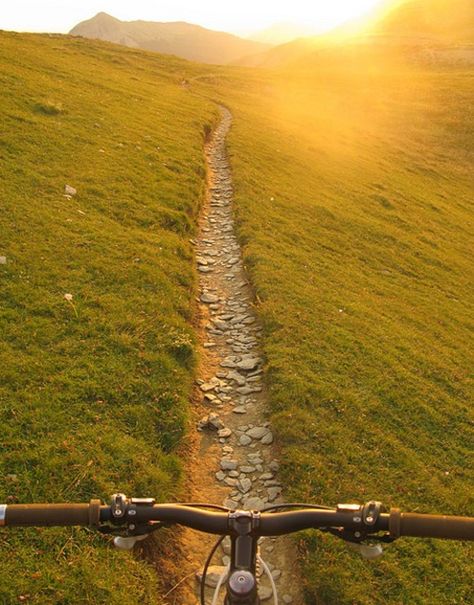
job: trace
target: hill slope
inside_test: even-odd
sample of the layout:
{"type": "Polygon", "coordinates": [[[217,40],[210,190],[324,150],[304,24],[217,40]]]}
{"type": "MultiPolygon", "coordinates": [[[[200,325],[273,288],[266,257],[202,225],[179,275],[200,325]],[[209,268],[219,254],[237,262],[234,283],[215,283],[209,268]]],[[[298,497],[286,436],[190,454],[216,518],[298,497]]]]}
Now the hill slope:
{"type": "Polygon", "coordinates": [[[70,34],[87,38],[104,40],[132,47],[178,56],[189,60],[215,64],[227,64],[248,55],[263,51],[270,46],[256,41],[243,39],[227,33],[214,31],[184,22],[166,23],[139,21],[123,22],[105,13],[99,13],[94,17],[77,25],[71,30],[70,34]]]}
{"type": "MultiPolygon", "coordinates": [[[[2,132],[0,136],[0,256],[7,258],[0,266],[1,291],[0,318],[2,379],[0,386],[0,502],[87,501],[93,496],[106,500],[113,491],[175,499],[180,486],[181,467],[175,452],[184,432],[189,392],[193,376],[193,333],[190,323],[194,286],[193,256],[189,242],[204,186],[203,133],[214,113],[179,84],[197,72],[183,61],[95,42],[57,36],[0,34],[2,132]],[[77,195],[65,197],[65,184],[77,189],[77,195]]],[[[1,531],[0,603],[56,604],[161,603],[154,564],[115,552],[104,539],[82,530],[1,531]]]]}
{"type": "Polygon", "coordinates": [[[249,57],[244,57],[239,61],[239,65],[267,67],[283,67],[291,65],[312,68],[318,63],[325,64],[327,56],[338,62],[353,62],[366,61],[371,55],[373,64],[394,60],[437,60],[441,62],[474,62],[474,4],[469,0],[454,0],[448,3],[444,0],[402,0],[389,11],[375,12],[371,17],[344,25],[325,35],[302,38],[249,57]],[[464,49],[447,49],[445,45],[471,45],[464,49]]]}
{"type": "MultiPolygon", "coordinates": [[[[220,80],[220,92],[236,117],[229,141],[233,172],[237,220],[247,268],[256,287],[262,321],[273,426],[277,428],[287,496],[293,501],[327,504],[375,499],[409,510],[474,515],[472,340],[474,300],[472,254],[472,166],[474,161],[473,68],[439,69],[416,66],[373,73],[370,64],[333,72],[331,62],[301,76],[296,72],[230,75],[220,80]]],[[[301,548],[308,603],[347,605],[447,605],[472,603],[473,545],[453,542],[402,540],[388,547],[382,560],[366,562],[333,538],[309,532],[301,548]]]]}
{"type": "Polygon", "coordinates": [[[474,3],[470,0],[410,0],[404,0],[379,21],[373,28],[373,32],[395,35],[418,36],[432,38],[445,41],[461,43],[466,42],[474,43],[474,3]]]}

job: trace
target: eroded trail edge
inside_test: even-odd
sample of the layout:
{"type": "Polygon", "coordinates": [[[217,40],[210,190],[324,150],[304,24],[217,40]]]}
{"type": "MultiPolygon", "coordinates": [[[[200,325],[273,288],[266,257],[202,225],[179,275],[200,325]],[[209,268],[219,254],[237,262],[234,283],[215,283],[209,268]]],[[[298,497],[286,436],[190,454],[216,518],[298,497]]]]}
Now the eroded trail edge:
{"type": "MultiPolygon", "coordinates": [[[[221,106],[221,121],[206,146],[206,156],[208,168],[208,193],[201,217],[199,236],[196,242],[196,254],[200,279],[199,312],[200,326],[200,364],[196,403],[203,414],[198,423],[198,486],[194,495],[214,504],[222,504],[233,510],[239,508],[260,510],[274,503],[282,502],[282,488],[278,474],[279,468],[271,425],[266,419],[267,407],[260,346],[261,329],[253,305],[253,295],[244,270],[240,246],[234,229],[232,177],[226,150],[226,138],[232,123],[232,114],[221,106]]],[[[268,564],[277,585],[281,603],[300,603],[299,586],[291,542],[280,539],[262,539],[260,547],[261,554],[268,564]]],[[[215,585],[217,576],[229,561],[230,543],[226,540],[208,579],[209,586],[215,585]]],[[[260,591],[261,600],[271,602],[271,592],[269,580],[262,577],[260,591]]]]}

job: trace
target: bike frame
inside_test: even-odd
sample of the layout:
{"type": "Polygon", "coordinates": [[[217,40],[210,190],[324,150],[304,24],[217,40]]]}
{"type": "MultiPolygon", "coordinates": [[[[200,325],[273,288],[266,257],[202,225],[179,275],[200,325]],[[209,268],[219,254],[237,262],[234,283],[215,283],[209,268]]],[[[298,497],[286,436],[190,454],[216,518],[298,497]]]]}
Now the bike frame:
{"type": "Polygon", "coordinates": [[[260,605],[260,600],[258,594],[256,574],[258,539],[256,532],[260,523],[260,513],[249,511],[237,511],[229,514],[229,524],[231,531],[231,560],[226,594],[225,605],[260,605]]]}

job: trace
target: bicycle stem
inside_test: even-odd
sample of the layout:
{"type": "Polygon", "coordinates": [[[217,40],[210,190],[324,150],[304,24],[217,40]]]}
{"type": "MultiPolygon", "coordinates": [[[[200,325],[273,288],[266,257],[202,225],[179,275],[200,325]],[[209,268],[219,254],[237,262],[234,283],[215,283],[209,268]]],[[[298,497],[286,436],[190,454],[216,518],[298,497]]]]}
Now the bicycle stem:
{"type": "Polygon", "coordinates": [[[231,560],[225,605],[260,605],[258,594],[256,576],[256,569],[258,541],[257,531],[260,525],[260,513],[252,511],[237,511],[229,513],[228,519],[231,541],[231,560]]]}

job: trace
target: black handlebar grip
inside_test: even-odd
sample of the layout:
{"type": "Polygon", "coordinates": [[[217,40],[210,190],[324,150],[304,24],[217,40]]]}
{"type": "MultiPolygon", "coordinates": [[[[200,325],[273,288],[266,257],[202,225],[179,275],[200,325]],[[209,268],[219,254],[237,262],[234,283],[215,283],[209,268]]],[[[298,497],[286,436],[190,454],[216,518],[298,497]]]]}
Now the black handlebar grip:
{"type": "Polygon", "coordinates": [[[403,513],[398,509],[390,509],[389,527],[390,535],[395,538],[402,536],[439,538],[444,539],[467,540],[474,540],[474,518],[451,516],[431,515],[411,513],[403,513]]]}
{"type": "Polygon", "coordinates": [[[5,506],[4,515],[4,525],[9,526],[21,526],[25,527],[34,526],[99,526],[100,508],[101,504],[100,500],[91,500],[89,504],[39,504],[9,505],[5,506]]]}

